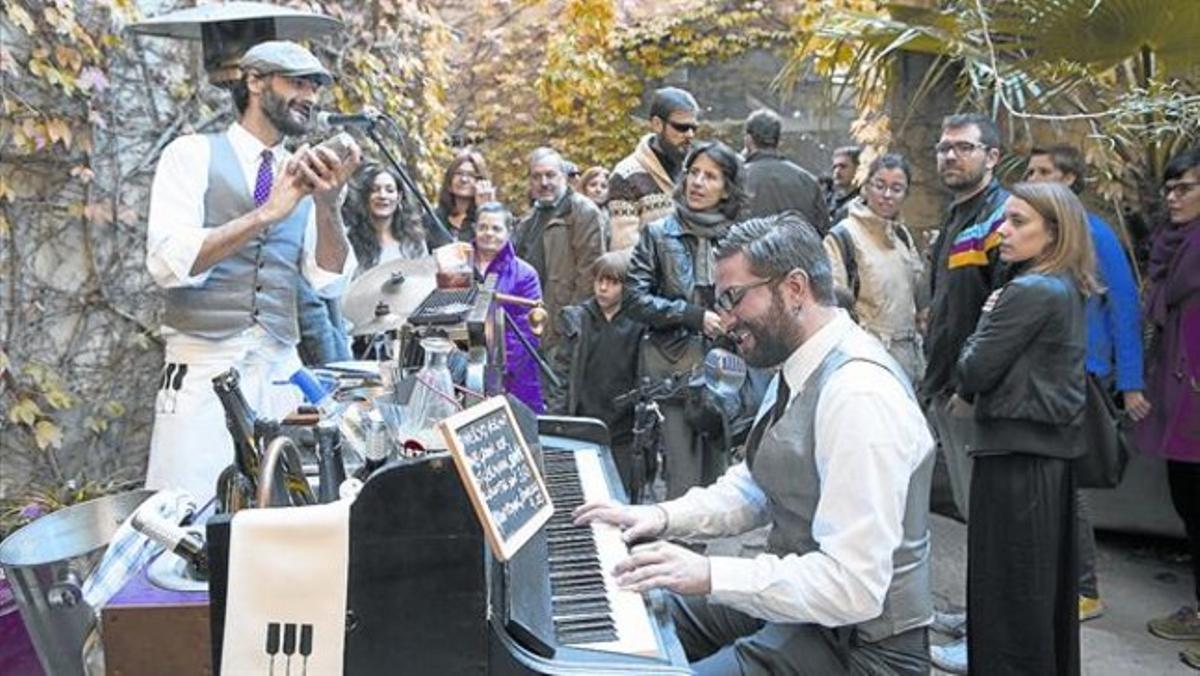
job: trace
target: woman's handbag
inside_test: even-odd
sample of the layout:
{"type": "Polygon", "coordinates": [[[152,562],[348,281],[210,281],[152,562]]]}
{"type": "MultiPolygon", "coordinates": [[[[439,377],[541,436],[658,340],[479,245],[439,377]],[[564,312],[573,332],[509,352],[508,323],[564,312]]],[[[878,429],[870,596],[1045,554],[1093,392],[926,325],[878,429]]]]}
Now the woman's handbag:
{"type": "Polygon", "coordinates": [[[1088,374],[1086,378],[1087,384],[1087,393],[1081,434],[1082,454],[1074,459],[1074,467],[1077,486],[1081,488],[1114,488],[1120,484],[1130,455],[1134,450],[1129,432],[1126,427],[1126,419],[1107,389],[1096,376],[1088,374]]]}

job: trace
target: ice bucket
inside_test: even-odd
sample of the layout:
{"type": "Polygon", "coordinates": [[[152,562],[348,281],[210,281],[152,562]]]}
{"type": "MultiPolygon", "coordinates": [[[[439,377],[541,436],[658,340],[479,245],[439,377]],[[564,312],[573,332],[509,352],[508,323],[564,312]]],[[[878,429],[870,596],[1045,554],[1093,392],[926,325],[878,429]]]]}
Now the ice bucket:
{"type": "Polygon", "coordinates": [[[81,650],[85,637],[95,623],[94,611],[82,600],[81,585],[98,562],[118,527],[154,491],[140,490],[100,498],[71,506],[44,516],[13,533],[0,543],[0,564],[12,588],[24,622],[45,672],[52,676],[75,676],[83,673],[81,650]]]}

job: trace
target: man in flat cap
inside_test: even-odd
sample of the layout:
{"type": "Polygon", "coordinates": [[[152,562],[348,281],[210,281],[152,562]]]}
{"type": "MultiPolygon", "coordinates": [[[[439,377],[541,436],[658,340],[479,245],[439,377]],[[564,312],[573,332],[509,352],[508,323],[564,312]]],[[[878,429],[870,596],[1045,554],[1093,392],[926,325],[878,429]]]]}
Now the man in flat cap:
{"type": "Polygon", "coordinates": [[[356,263],[344,232],[338,201],[340,190],[361,159],[361,151],[350,141],[343,155],[321,146],[287,152],[283,139],[307,132],[319,90],[333,79],[315,55],[294,42],[268,41],[250,48],[240,60],[241,78],[230,87],[239,119],[222,133],[181,136],[165,148],[157,167],[151,191],[147,241],[147,268],[167,296],[162,332],[166,345],[165,364],[159,390],[146,484],[148,488],[182,487],[203,503],[214,495],[218,474],[233,461],[232,439],[224,423],[224,411],[212,388],[213,377],[235,366],[246,401],[262,417],[280,419],[299,404],[294,387],[275,385],[299,369],[296,291],[303,278],[322,294],[336,295],[356,263]]]}

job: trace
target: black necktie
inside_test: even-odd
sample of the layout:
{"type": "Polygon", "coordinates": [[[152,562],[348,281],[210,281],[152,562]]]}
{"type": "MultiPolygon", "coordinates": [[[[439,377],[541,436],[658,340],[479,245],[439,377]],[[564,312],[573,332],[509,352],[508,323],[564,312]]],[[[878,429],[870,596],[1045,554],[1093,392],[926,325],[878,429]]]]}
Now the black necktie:
{"type": "Polygon", "coordinates": [[[748,435],[745,447],[746,453],[747,465],[752,467],[753,460],[765,432],[781,418],[790,400],[790,391],[785,377],[781,371],[775,400],[770,410],[761,418],[748,435]]]}

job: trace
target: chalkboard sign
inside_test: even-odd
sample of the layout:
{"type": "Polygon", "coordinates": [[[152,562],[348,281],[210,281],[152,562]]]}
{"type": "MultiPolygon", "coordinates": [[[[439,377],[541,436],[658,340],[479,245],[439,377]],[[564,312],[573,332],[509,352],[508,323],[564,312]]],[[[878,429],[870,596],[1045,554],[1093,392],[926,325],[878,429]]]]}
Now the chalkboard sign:
{"type": "Polygon", "coordinates": [[[439,428],[453,457],[458,472],[495,556],[505,562],[521,548],[552,515],[553,509],[546,487],[506,399],[497,395],[439,422],[439,428]]]}

